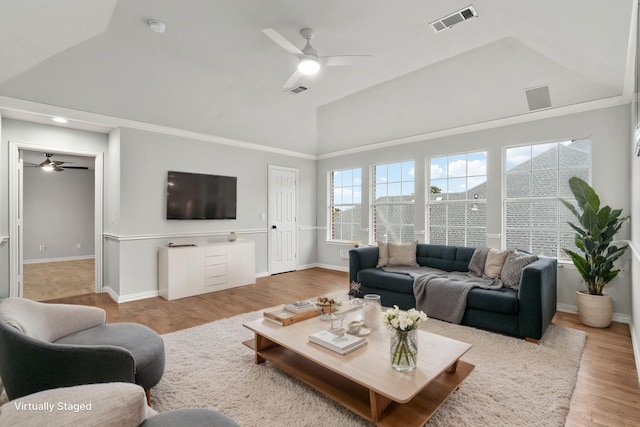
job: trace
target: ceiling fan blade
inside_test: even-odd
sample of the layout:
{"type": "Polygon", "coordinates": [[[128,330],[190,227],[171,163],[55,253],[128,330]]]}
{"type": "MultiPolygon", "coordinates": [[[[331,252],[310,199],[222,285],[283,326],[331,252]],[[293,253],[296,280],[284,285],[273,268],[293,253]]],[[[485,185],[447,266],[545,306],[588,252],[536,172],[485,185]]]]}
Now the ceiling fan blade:
{"type": "Polygon", "coordinates": [[[54,166],[53,170],[56,171],[64,171],[64,168],[63,168],[59,166],[54,166]]]}
{"type": "Polygon", "coordinates": [[[290,53],[297,56],[305,56],[300,49],[299,49],[275,30],[271,28],[267,28],[262,30],[264,34],[270,38],[284,49],[290,53]]]}
{"type": "Polygon", "coordinates": [[[340,55],[338,56],[333,56],[323,57],[326,66],[347,66],[356,64],[364,62],[372,57],[369,55],[340,55]]]}
{"type": "Polygon", "coordinates": [[[296,70],[287,80],[282,87],[286,90],[288,90],[292,88],[302,76],[302,74],[300,71],[296,70]]]}
{"type": "Polygon", "coordinates": [[[47,157],[47,159],[39,164],[38,163],[38,167],[43,167],[53,164],[53,162],[51,162],[47,157]]]}
{"type": "Polygon", "coordinates": [[[86,166],[65,166],[61,169],[74,169],[87,170],[90,168],[86,166]]]}
{"type": "Polygon", "coordinates": [[[52,161],[51,163],[57,166],[67,163],[68,162],[62,161],[52,161]]]}

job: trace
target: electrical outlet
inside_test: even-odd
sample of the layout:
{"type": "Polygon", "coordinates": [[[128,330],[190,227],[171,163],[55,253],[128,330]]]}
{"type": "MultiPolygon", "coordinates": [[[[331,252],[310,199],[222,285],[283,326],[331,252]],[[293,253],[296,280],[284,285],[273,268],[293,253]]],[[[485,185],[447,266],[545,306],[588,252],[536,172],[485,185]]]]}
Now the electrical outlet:
{"type": "Polygon", "coordinates": [[[39,251],[45,251],[45,245],[40,245],[39,247],[39,251]]]}
{"type": "Polygon", "coordinates": [[[77,243],[76,248],[79,249],[81,248],[81,244],[79,243],[77,243]]]}

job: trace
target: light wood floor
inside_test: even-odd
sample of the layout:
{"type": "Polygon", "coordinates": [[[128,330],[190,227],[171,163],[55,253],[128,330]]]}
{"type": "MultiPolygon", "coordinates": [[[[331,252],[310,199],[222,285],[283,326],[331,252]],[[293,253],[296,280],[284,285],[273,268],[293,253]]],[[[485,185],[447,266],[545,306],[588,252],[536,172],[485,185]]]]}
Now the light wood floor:
{"type": "Polygon", "coordinates": [[[41,263],[23,264],[24,277],[23,282],[23,296],[32,300],[41,301],[73,296],[89,293],[93,293],[95,289],[95,266],[94,259],[82,259],[75,260],[41,263]]]}
{"type": "MultiPolygon", "coordinates": [[[[336,291],[348,289],[348,273],[315,268],[258,279],[256,284],[173,301],[167,301],[158,297],[116,305],[106,294],[90,294],[51,301],[99,306],[105,309],[110,322],[137,322],[147,325],[161,334],[175,331],[294,300],[309,298],[336,291]]],[[[628,325],[616,322],[606,329],[589,328],[580,324],[576,314],[558,313],[554,318],[555,324],[587,331],[587,341],[566,426],[640,426],[640,390],[628,325]]]]}

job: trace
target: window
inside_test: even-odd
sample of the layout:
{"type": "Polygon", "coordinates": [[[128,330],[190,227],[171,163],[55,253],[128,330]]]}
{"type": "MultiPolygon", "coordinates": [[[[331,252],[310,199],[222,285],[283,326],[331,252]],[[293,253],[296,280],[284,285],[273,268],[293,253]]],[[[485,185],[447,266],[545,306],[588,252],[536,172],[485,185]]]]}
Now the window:
{"type": "Polygon", "coordinates": [[[590,183],[591,175],[591,141],[587,139],[515,147],[506,149],[505,178],[505,201],[504,208],[506,248],[522,248],[534,254],[567,259],[562,248],[575,249],[574,232],[566,222],[572,220],[570,211],[559,202],[558,196],[574,202],[573,196],[568,185],[569,177],[576,176],[590,183]]]}
{"type": "Polygon", "coordinates": [[[361,168],[336,170],[330,172],[330,196],[329,216],[330,218],[330,231],[329,240],[348,241],[356,241],[360,240],[361,216],[361,168]]]}
{"type": "Polygon", "coordinates": [[[470,153],[430,158],[430,173],[428,205],[427,209],[428,239],[429,243],[460,246],[486,246],[486,193],[487,171],[487,152],[483,151],[470,153]]]}
{"type": "Polygon", "coordinates": [[[388,242],[410,242],[415,240],[415,217],[414,200],[415,196],[414,181],[414,160],[396,163],[374,165],[373,170],[373,186],[372,221],[373,239],[388,242]]]}

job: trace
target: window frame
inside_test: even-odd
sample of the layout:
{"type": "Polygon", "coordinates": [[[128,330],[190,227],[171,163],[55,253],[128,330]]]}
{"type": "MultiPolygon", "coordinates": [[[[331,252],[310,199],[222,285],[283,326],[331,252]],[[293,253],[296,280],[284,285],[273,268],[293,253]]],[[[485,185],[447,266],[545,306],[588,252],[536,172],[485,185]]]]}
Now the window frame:
{"type": "MultiPolygon", "coordinates": [[[[507,236],[508,230],[525,230],[529,232],[529,248],[518,247],[517,249],[522,249],[529,252],[533,252],[533,236],[535,231],[541,229],[534,227],[533,221],[530,222],[528,227],[513,227],[507,228],[508,221],[507,214],[507,207],[509,202],[516,203],[554,202],[558,208],[555,229],[555,238],[556,252],[555,256],[536,254],[535,255],[545,256],[555,258],[560,262],[571,262],[569,257],[565,255],[563,256],[561,235],[564,233],[561,227],[562,218],[561,209],[566,209],[559,199],[561,197],[575,204],[575,198],[571,195],[561,196],[561,179],[563,175],[560,171],[572,169],[571,168],[560,168],[560,153],[558,150],[557,173],[557,188],[555,196],[548,196],[534,197],[533,194],[529,197],[507,197],[508,186],[507,175],[507,150],[515,148],[530,147],[530,149],[536,146],[551,144],[573,143],[578,141],[589,140],[588,179],[585,181],[590,184],[593,176],[593,144],[591,136],[578,138],[551,140],[537,142],[533,143],[512,145],[503,147],[502,153],[503,157],[501,166],[502,170],[502,232],[501,244],[502,248],[507,248],[507,236]]],[[[531,182],[532,177],[530,168],[529,177],[531,182]]],[[[529,162],[535,157],[531,156],[529,162]]]]}
{"type": "MultiPolygon", "coordinates": [[[[464,199],[454,199],[432,200],[431,197],[432,180],[431,171],[433,159],[442,158],[446,158],[447,168],[450,164],[449,157],[465,156],[465,175],[456,178],[463,178],[467,181],[469,178],[485,176],[485,185],[488,185],[489,166],[489,151],[485,149],[465,152],[460,152],[441,155],[435,155],[426,157],[425,194],[425,241],[431,244],[431,228],[433,227],[444,230],[445,240],[445,245],[450,245],[450,237],[449,233],[450,229],[464,230],[464,246],[470,246],[468,230],[484,230],[485,240],[484,246],[486,246],[487,227],[486,218],[487,201],[486,196],[486,189],[484,198],[469,198],[469,188],[464,189],[466,194],[464,199]],[[485,166],[485,175],[469,175],[468,167],[469,155],[476,155],[478,154],[484,154],[485,166]],[[472,226],[468,227],[469,204],[473,207],[474,203],[480,206],[484,209],[485,219],[483,227],[472,226]],[[449,207],[455,205],[465,205],[464,226],[449,226],[449,207]],[[446,222],[444,226],[431,224],[431,206],[439,206],[437,205],[445,206],[446,212],[446,222]]],[[[445,179],[449,181],[448,172],[445,172],[445,177],[440,179],[445,179]]],[[[442,194],[449,194],[447,185],[447,192],[442,194]]]]}
{"type": "MultiPolygon", "coordinates": [[[[351,243],[360,241],[359,236],[362,226],[362,217],[361,215],[358,221],[358,229],[356,232],[352,232],[352,240],[338,239],[333,238],[335,234],[333,216],[335,207],[338,206],[359,206],[362,213],[362,177],[363,167],[347,167],[349,168],[332,169],[327,172],[327,202],[327,232],[326,236],[327,242],[338,243],[351,243]],[[359,187],[360,193],[360,203],[346,203],[334,204],[334,172],[343,172],[347,171],[359,171],[360,175],[360,184],[354,185],[352,179],[352,185],[347,187],[353,188],[359,187]]],[[[338,188],[345,188],[345,186],[341,186],[338,188]]],[[[353,226],[355,222],[349,223],[353,226]]]]}
{"type": "MultiPolygon", "coordinates": [[[[388,206],[414,206],[413,230],[413,235],[411,241],[415,241],[416,226],[415,221],[415,198],[416,194],[415,189],[416,178],[415,177],[416,161],[413,159],[405,159],[396,161],[377,163],[370,165],[369,175],[370,179],[369,230],[370,228],[369,238],[371,242],[376,242],[376,220],[375,222],[376,214],[375,212],[377,207],[388,206]],[[402,183],[410,181],[402,181],[402,164],[412,162],[414,171],[412,183],[413,183],[413,201],[379,202],[376,201],[376,183],[377,185],[376,167],[386,165],[386,166],[400,164],[401,170],[400,184],[402,189],[402,183]]],[[[401,241],[391,240],[387,237],[386,242],[408,243],[401,241]]],[[[400,237],[402,237],[402,233],[400,233],[400,237]]]]}

